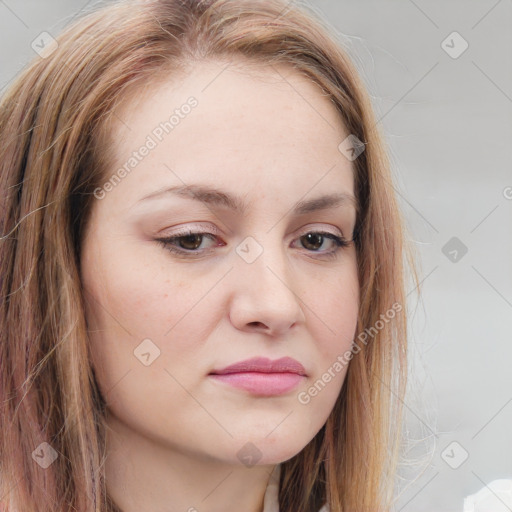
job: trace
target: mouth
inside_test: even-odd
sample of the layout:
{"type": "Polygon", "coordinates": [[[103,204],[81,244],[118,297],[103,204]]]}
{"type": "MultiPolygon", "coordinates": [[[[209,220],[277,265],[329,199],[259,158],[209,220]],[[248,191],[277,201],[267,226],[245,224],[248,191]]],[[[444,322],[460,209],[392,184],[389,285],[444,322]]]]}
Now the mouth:
{"type": "Polygon", "coordinates": [[[215,369],[210,373],[218,375],[243,372],[276,373],[294,373],[300,375],[307,375],[304,366],[296,360],[290,357],[285,357],[275,360],[271,360],[265,357],[254,357],[249,359],[238,362],[221,369],[215,369]]]}
{"type": "Polygon", "coordinates": [[[238,362],[222,369],[214,370],[209,374],[214,380],[246,391],[254,395],[267,396],[274,396],[283,394],[289,392],[299,385],[306,377],[306,372],[302,364],[290,357],[286,357],[273,361],[267,358],[257,357],[247,360],[238,362]]]}
{"type": "Polygon", "coordinates": [[[237,388],[242,389],[252,394],[264,396],[270,396],[281,395],[294,389],[294,388],[307,377],[294,373],[286,372],[282,373],[270,372],[234,372],[236,373],[218,374],[209,374],[215,380],[237,388]]]}

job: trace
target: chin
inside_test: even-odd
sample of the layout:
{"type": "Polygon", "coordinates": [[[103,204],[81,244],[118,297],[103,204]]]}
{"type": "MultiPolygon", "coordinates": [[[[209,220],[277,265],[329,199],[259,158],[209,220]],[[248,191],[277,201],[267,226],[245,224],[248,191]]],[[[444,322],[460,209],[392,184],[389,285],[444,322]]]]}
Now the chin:
{"type": "Polygon", "coordinates": [[[307,442],[302,442],[298,440],[292,444],[285,434],[282,439],[275,439],[271,440],[264,437],[243,442],[240,443],[240,446],[236,452],[237,463],[240,462],[248,467],[256,465],[260,466],[265,465],[275,465],[287,461],[295,456],[306,446],[307,442]]]}

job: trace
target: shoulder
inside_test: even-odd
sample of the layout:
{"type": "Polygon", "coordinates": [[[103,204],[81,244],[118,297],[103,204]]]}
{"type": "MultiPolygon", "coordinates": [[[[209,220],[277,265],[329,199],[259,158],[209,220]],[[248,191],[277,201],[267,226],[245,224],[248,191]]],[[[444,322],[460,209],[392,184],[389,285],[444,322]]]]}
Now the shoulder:
{"type": "Polygon", "coordinates": [[[504,510],[503,505],[507,506],[508,510],[512,510],[512,479],[499,479],[491,482],[476,493],[469,496],[464,499],[464,505],[463,512],[497,512],[504,510]]]}

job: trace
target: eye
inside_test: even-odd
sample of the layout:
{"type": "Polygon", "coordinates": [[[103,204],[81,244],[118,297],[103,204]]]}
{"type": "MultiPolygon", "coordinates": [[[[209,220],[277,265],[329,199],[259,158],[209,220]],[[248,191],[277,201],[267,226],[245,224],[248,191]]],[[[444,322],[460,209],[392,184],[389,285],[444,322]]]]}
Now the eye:
{"type": "Polygon", "coordinates": [[[335,258],[338,254],[339,250],[350,245],[351,242],[342,237],[326,231],[311,231],[304,234],[299,238],[303,247],[310,249],[314,252],[318,252],[320,256],[329,259],[335,258]],[[334,249],[324,252],[317,249],[322,247],[326,240],[331,241],[334,246],[334,249]]]}
{"type": "Polygon", "coordinates": [[[211,250],[198,250],[201,245],[204,238],[208,238],[215,241],[216,236],[215,234],[204,232],[195,232],[191,230],[169,237],[156,239],[161,245],[172,253],[186,257],[195,257],[202,256],[204,252],[211,252],[211,250]]]}
{"type": "MultiPolygon", "coordinates": [[[[171,237],[159,238],[155,240],[172,253],[185,258],[189,258],[200,257],[212,252],[212,248],[201,248],[204,239],[209,239],[215,241],[217,235],[213,233],[188,230],[182,233],[179,233],[171,237]]],[[[302,247],[314,253],[318,253],[318,257],[330,259],[335,257],[342,248],[350,246],[351,242],[342,237],[326,231],[309,231],[302,235],[298,239],[301,243],[302,247]],[[318,250],[325,245],[325,241],[330,241],[334,248],[330,250],[324,251],[318,250]]],[[[213,246],[220,246],[224,244],[217,243],[213,246]]]]}

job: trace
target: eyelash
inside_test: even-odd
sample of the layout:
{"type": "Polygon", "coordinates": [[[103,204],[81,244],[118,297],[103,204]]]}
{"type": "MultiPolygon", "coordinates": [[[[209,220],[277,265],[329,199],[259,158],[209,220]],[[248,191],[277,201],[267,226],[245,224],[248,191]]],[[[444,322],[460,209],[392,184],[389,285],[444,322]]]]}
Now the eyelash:
{"type": "MultiPolygon", "coordinates": [[[[217,236],[212,233],[191,230],[187,230],[170,237],[155,239],[159,244],[172,253],[182,257],[199,258],[207,252],[211,252],[211,249],[204,250],[200,251],[196,250],[187,250],[176,247],[175,243],[181,239],[190,236],[206,236],[213,239],[217,236]]],[[[309,234],[317,234],[332,240],[337,248],[327,253],[320,253],[322,258],[329,259],[333,259],[337,257],[340,250],[349,246],[352,241],[348,241],[344,238],[325,231],[314,231],[309,231],[299,236],[299,239],[309,234]]],[[[317,254],[319,251],[310,251],[317,254]]]]}

